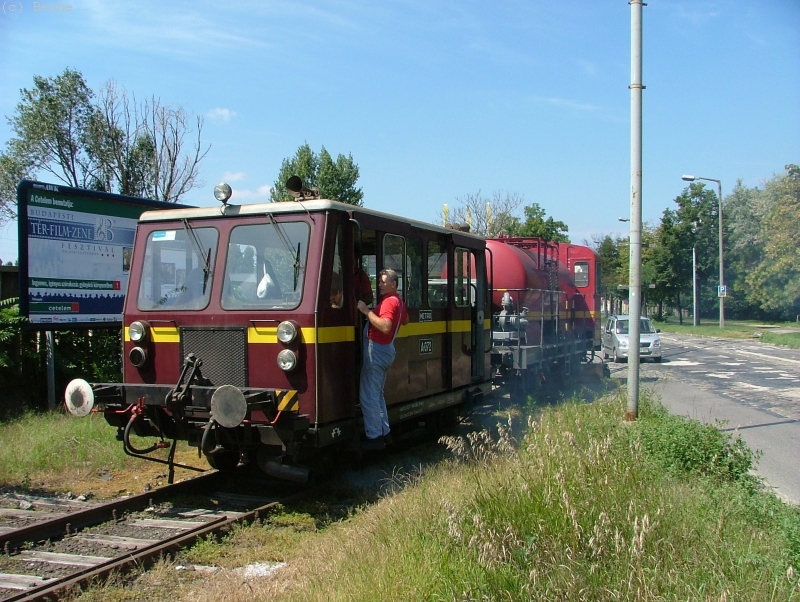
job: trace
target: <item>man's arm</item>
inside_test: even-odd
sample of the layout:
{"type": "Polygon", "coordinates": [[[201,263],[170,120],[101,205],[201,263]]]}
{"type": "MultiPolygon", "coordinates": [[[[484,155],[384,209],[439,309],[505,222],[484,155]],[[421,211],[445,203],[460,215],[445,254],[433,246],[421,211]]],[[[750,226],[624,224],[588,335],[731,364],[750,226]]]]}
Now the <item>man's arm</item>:
{"type": "Polygon", "coordinates": [[[359,299],[358,306],[359,311],[366,316],[372,326],[384,334],[392,333],[392,320],[388,318],[382,318],[369,309],[365,303],[359,299]]]}

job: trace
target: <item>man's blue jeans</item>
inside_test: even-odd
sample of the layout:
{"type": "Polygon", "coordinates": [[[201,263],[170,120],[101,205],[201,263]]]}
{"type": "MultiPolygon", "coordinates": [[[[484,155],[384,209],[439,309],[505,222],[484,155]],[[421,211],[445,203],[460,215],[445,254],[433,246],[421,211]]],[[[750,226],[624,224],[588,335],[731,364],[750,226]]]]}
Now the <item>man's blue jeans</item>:
{"type": "Polygon", "coordinates": [[[395,359],[395,350],[393,342],[387,345],[376,343],[367,336],[369,324],[367,324],[363,333],[363,360],[360,381],[360,401],[366,434],[369,439],[374,439],[390,433],[389,419],[383,390],[389,368],[395,359]]]}

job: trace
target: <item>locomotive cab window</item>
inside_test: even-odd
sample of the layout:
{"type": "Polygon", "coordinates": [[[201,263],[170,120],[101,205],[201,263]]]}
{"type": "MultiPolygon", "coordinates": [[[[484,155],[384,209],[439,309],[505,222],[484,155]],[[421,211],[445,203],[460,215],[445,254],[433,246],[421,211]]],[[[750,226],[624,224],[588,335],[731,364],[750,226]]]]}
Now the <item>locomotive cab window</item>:
{"type": "Polygon", "coordinates": [[[273,222],[273,223],[238,226],[231,231],[226,264],[221,305],[225,309],[294,309],[300,304],[305,273],[309,235],[309,225],[305,222],[273,222]]]}
{"type": "Polygon", "coordinates": [[[582,261],[574,263],[574,278],[575,286],[579,288],[585,287],[589,285],[589,263],[582,261]]]}
{"type": "Polygon", "coordinates": [[[137,300],[137,305],[140,310],[156,311],[161,310],[194,310],[203,309],[208,305],[213,277],[218,237],[218,231],[214,228],[194,228],[187,223],[182,229],[158,230],[149,234],[146,244],[145,254],[137,300]]]}

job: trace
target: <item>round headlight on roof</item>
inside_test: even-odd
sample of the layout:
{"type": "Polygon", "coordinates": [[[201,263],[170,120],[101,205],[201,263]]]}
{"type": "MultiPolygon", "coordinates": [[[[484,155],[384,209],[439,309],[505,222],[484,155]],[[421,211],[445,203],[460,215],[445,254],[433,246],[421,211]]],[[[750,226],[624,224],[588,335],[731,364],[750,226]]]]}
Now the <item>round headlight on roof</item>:
{"type": "Polygon", "coordinates": [[[130,324],[129,329],[129,334],[131,341],[136,342],[141,342],[146,340],[148,333],[148,327],[146,322],[140,321],[135,321],[130,324]]]}
{"type": "Polygon", "coordinates": [[[223,182],[215,186],[214,192],[215,199],[224,204],[226,203],[232,195],[232,189],[228,184],[223,182]]]}
{"type": "Polygon", "coordinates": [[[297,328],[293,322],[289,321],[285,321],[280,323],[277,329],[277,337],[282,343],[287,344],[293,341],[297,335],[297,328]]]}
{"type": "Polygon", "coordinates": [[[294,352],[288,349],[285,349],[278,353],[277,362],[280,369],[287,372],[292,370],[296,367],[297,363],[297,358],[294,352]]]}

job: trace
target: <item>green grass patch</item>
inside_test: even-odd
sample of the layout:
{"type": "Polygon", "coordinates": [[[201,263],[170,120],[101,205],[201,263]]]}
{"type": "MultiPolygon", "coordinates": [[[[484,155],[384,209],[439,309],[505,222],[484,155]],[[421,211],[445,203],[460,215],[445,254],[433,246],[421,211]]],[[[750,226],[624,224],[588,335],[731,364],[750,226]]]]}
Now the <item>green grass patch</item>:
{"type": "MultiPolygon", "coordinates": [[[[673,317],[667,321],[654,323],[661,332],[684,334],[699,336],[744,339],[757,339],[771,343],[775,342],[774,337],[787,337],[787,340],[793,340],[795,336],[800,337],[800,326],[796,323],[768,323],[753,321],[725,320],[725,329],[720,329],[718,321],[704,318],[700,325],[694,328],[691,318],[686,319],[683,324],[679,324],[673,317]],[[796,333],[786,335],[769,332],[774,329],[789,329],[796,330],[796,333]]],[[[776,344],[788,344],[779,342],[776,344]]]]}
{"type": "Polygon", "coordinates": [[[34,475],[89,472],[101,469],[114,470],[123,468],[126,458],[121,445],[115,438],[115,432],[99,414],[80,419],[57,412],[42,413],[29,413],[0,424],[0,484],[26,486],[34,475]]]}
{"type": "Polygon", "coordinates": [[[800,349],[800,332],[796,333],[774,333],[766,331],[762,333],[761,340],[762,342],[771,344],[787,346],[791,348],[800,349]]]}

